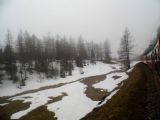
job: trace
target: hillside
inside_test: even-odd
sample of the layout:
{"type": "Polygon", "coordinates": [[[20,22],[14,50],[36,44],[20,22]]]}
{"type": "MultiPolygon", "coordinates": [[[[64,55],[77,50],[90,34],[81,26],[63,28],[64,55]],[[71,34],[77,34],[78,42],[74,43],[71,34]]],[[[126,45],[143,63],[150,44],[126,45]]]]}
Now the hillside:
{"type": "Polygon", "coordinates": [[[56,119],[61,120],[117,120],[155,120],[159,119],[160,109],[160,97],[155,84],[154,78],[157,78],[156,74],[149,69],[146,65],[142,63],[138,63],[131,69],[125,73],[116,69],[115,70],[111,69],[114,66],[106,65],[109,67],[105,69],[110,71],[106,74],[91,76],[81,76],[82,78],[77,79],[64,82],[60,80],[58,84],[53,82],[52,84],[35,89],[24,91],[20,93],[16,93],[10,96],[0,97],[0,119],[5,120],[15,119],[24,120],[45,120],[43,119],[52,120],[56,119]]]}
{"type": "Polygon", "coordinates": [[[151,76],[152,75],[149,69],[142,63],[138,63],[134,68],[130,74],[130,77],[125,81],[124,81],[123,85],[117,94],[114,95],[107,103],[100,107],[95,109],[85,117],[81,120],[142,120],[146,119],[147,113],[146,107],[147,105],[147,82],[148,82],[146,73],[151,76]]]}

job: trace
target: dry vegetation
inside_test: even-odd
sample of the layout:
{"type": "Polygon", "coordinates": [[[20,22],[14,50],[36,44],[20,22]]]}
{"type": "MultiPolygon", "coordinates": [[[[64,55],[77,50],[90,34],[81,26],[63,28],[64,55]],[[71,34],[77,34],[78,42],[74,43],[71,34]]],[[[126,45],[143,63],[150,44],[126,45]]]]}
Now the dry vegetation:
{"type": "MultiPolygon", "coordinates": [[[[145,65],[141,63],[140,63],[135,66],[135,67],[131,73],[129,73],[129,78],[125,81],[123,81],[123,85],[116,95],[113,96],[106,104],[99,108],[95,109],[84,118],[81,120],[143,120],[145,119],[146,111],[146,84],[147,78],[146,78],[144,69],[146,69],[145,65]]],[[[2,106],[0,108],[0,120],[10,120],[10,116],[14,113],[29,108],[30,103],[22,103],[24,102],[19,100],[17,101],[8,101],[7,99],[8,97],[0,98],[0,102],[3,103],[9,103],[8,105],[2,106]]],[[[82,80],[76,80],[79,81],[88,86],[85,92],[88,97],[94,100],[101,100],[105,95],[106,97],[109,93],[107,91],[103,91],[100,89],[95,89],[92,85],[101,81],[105,80],[106,76],[107,75],[98,75],[100,76],[96,76],[85,78],[82,80]]],[[[21,118],[19,119],[22,120],[56,120],[55,113],[48,111],[46,106],[45,105],[37,108],[21,118]]],[[[68,94],[64,93],[60,96],[56,97],[51,97],[51,101],[48,102],[50,103],[55,102],[60,100],[65,96],[68,94]]],[[[118,85],[118,89],[120,86],[122,85],[118,85]]],[[[50,88],[55,87],[54,85],[50,88]]],[[[74,80],[73,82],[69,82],[71,83],[75,82],[74,80]]],[[[37,91],[40,89],[36,90],[37,91]]]]}
{"type": "Polygon", "coordinates": [[[10,101],[8,105],[2,106],[0,108],[0,120],[10,120],[10,116],[14,113],[18,112],[19,111],[25,110],[25,109],[29,108],[30,104],[29,102],[25,103],[22,102],[24,101],[18,100],[14,101],[10,101]]]}
{"type": "Polygon", "coordinates": [[[19,119],[20,120],[57,120],[57,118],[53,116],[55,116],[55,113],[51,112],[47,110],[47,106],[41,106],[37,108],[30,112],[26,115],[19,119]]]}
{"type": "Polygon", "coordinates": [[[47,98],[49,98],[52,99],[48,101],[47,104],[47,105],[58,101],[63,100],[61,99],[65,96],[69,96],[68,95],[67,93],[62,93],[62,95],[55,97],[51,96],[47,98]]]}
{"type": "Polygon", "coordinates": [[[105,80],[106,76],[107,75],[100,75],[98,76],[94,76],[86,78],[84,78],[81,82],[86,85],[87,85],[87,87],[85,91],[86,96],[94,101],[101,101],[101,99],[105,96],[109,94],[106,90],[98,88],[96,88],[92,87],[92,85],[100,82],[104,80],[105,80]]]}
{"type": "Polygon", "coordinates": [[[85,117],[81,120],[143,120],[145,119],[146,111],[145,106],[146,108],[146,85],[147,81],[145,76],[144,69],[146,69],[145,65],[141,63],[139,63],[139,65],[138,63],[130,74],[129,72],[130,76],[127,80],[123,82],[123,85],[117,94],[112,97],[107,103],[99,108],[95,109],[85,117]]]}
{"type": "MultiPolygon", "coordinates": [[[[12,114],[17,112],[22,111],[29,108],[31,103],[29,102],[23,103],[23,101],[21,100],[18,100],[14,101],[8,101],[6,102],[10,104],[3,106],[0,107],[0,120],[11,120],[10,118],[12,114]]],[[[55,120],[58,118],[54,117],[55,115],[56,114],[47,110],[47,106],[41,106],[37,108],[30,112],[26,115],[19,119],[20,120],[55,120]]]]}

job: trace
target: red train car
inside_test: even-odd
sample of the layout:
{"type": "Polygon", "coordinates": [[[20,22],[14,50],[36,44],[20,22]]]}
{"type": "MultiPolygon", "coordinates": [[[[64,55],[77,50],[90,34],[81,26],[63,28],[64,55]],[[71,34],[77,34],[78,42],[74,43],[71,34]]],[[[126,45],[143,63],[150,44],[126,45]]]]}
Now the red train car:
{"type": "Polygon", "coordinates": [[[146,64],[152,69],[157,71],[159,74],[160,70],[160,39],[159,39],[152,50],[147,54],[141,57],[141,61],[146,64]]]}
{"type": "Polygon", "coordinates": [[[147,54],[141,57],[141,61],[151,68],[151,70],[154,72],[152,73],[156,73],[154,75],[155,83],[159,92],[160,92],[160,37],[153,49],[147,54]]]}

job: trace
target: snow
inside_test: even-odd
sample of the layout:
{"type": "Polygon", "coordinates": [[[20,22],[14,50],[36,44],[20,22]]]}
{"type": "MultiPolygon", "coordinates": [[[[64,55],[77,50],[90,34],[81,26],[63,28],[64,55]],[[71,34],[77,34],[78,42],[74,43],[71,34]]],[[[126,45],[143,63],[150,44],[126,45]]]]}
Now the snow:
{"type": "Polygon", "coordinates": [[[127,70],[128,74],[130,72],[132,72],[132,71],[134,67],[131,68],[127,70]]]}
{"type": "Polygon", "coordinates": [[[50,98],[47,98],[51,96],[55,97],[61,95],[62,95],[63,92],[67,93],[68,96],[64,96],[62,100],[47,105],[47,109],[50,111],[56,112],[55,113],[56,117],[58,117],[58,120],[78,120],[83,117],[88,113],[96,106],[98,102],[92,101],[91,99],[87,98],[85,94],[84,93],[86,87],[87,86],[79,82],[74,82],[76,83],[72,83],[59,88],[54,89],[50,89],[42,91],[40,91],[36,93],[32,93],[25,95],[20,96],[12,98],[12,100],[24,100],[24,102],[31,102],[30,108],[16,113],[12,114],[11,119],[18,119],[25,115],[29,112],[38,107],[42,105],[45,105],[50,98]],[[30,98],[25,98],[23,97],[32,97],[30,98]],[[76,111],[75,109],[76,106],[76,111]]]}
{"type": "Polygon", "coordinates": [[[132,72],[133,69],[136,64],[140,62],[141,61],[134,61],[132,62],[131,63],[131,67],[128,71],[127,69],[127,72],[132,72]]]}
{"type": "MultiPolygon", "coordinates": [[[[97,106],[98,101],[93,101],[90,99],[85,95],[85,91],[87,86],[79,81],[73,83],[71,83],[57,88],[40,91],[35,93],[31,93],[15,97],[9,99],[12,100],[24,100],[24,102],[31,102],[31,104],[29,108],[25,110],[12,114],[11,119],[18,119],[27,114],[31,111],[39,107],[39,106],[46,105],[49,111],[51,111],[55,113],[55,117],[59,118],[57,119],[60,120],[78,120],[85,116],[86,114],[90,112],[96,107],[100,106],[104,104],[110,99],[111,99],[113,95],[117,93],[118,90],[113,91],[105,100],[102,104],[101,104],[97,106]],[[68,94],[62,98],[62,100],[52,103],[45,105],[51,99],[48,97],[56,97],[61,95],[64,93],[68,94]]],[[[111,91],[116,87],[118,83],[127,78],[127,76],[124,72],[122,73],[114,73],[107,75],[107,76],[106,80],[103,81],[92,86],[96,87],[106,89],[109,91],[111,91]],[[122,77],[115,80],[112,77],[116,75],[118,76],[122,76],[122,77]]]]}
{"type": "MultiPolygon", "coordinates": [[[[78,120],[80,119],[90,112],[96,107],[100,106],[104,104],[116,94],[118,90],[113,91],[100,105],[97,105],[99,101],[93,101],[89,98],[86,96],[85,91],[87,86],[79,81],[77,81],[85,77],[99,75],[108,73],[119,69],[119,65],[117,64],[112,64],[112,65],[99,62],[98,61],[96,65],[91,65],[87,66],[83,69],[84,73],[85,74],[80,74],[79,72],[79,68],[76,67],[74,71],[73,72],[73,76],[67,76],[66,78],[48,79],[50,80],[45,79],[45,76],[42,80],[42,76],[41,79],[37,74],[29,75],[29,79],[26,82],[26,86],[21,89],[17,88],[16,89],[16,84],[14,84],[10,81],[6,80],[1,81],[4,83],[0,86],[0,96],[5,96],[12,95],[28,90],[35,89],[39,88],[43,86],[54,85],[61,83],[66,83],[74,81],[76,81],[72,83],[61,86],[56,88],[43,90],[34,93],[30,93],[14,97],[11,97],[10,100],[23,100],[24,103],[29,102],[31,103],[28,109],[23,110],[18,112],[11,115],[11,119],[18,119],[25,115],[26,115],[33,110],[43,105],[47,106],[47,110],[54,112],[56,117],[60,120],[78,120]],[[57,97],[63,95],[63,93],[67,93],[67,96],[63,96],[62,100],[57,101],[53,103],[47,104],[49,100],[51,100],[50,96],[51,97],[57,97]]],[[[97,88],[101,88],[105,90],[107,89],[110,92],[116,87],[119,85],[116,85],[128,77],[126,73],[124,72],[116,72],[118,73],[114,73],[108,74],[105,80],[101,82],[94,84],[93,87],[97,88]],[[113,78],[113,76],[121,76],[120,78],[116,79],[113,78]]]]}
{"type": "Polygon", "coordinates": [[[0,106],[4,106],[10,103],[2,103],[4,104],[0,104],[0,106]]]}
{"type": "Polygon", "coordinates": [[[92,101],[91,99],[87,98],[85,94],[84,93],[85,89],[85,85],[81,83],[80,85],[79,82],[76,82],[75,84],[74,82],[71,88],[70,85],[64,87],[65,89],[65,90],[69,96],[64,98],[63,101],[60,101],[50,105],[48,105],[48,110],[53,111],[56,113],[56,117],[58,117],[58,120],[78,120],[83,117],[88,113],[92,111],[92,109],[99,103],[96,101],[92,101]]]}
{"type": "Polygon", "coordinates": [[[73,81],[86,77],[95,75],[99,75],[107,73],[111,71],[112,71],[116,70],[112,68],[113,66],[117,68],[118,70],[119,66],[118,64],[111,64],[113,65],[103,63],[101,62],[97,62],[96,65],[92,65],[90,64],[89,66],[85,66],[83,70],[84,72],[84,74],[80,74],[79,72],[79,68],[75,67],[74,71],[72,76],[67,76],[66,78],[48,79],[43,79],[40,77],[35,73],[31,75],[29,75],[29,77],[26,81],[26,86],[22,87],[22,89],[16,88],[17,84],[13,84],[12,81],[8,80],[2,80],[2,84],[3,83],[0,87],[0,96],[9,96],[29,90],[34,89],[36,89],[45,86],[50,85],[54,85],[56,84],[69,82],[73,81]],[[41,82],[39,82],[40,80],[41,78],[41,82]]]}
{"type": "Polygon", "coordinates": [[[16,97],[9,99],[12,100],[24,100],[24,104],[26,102],[31,102],[31,104],[29,108],[29,109],[24,110],[16,113],[11,116],[11,119],[18,119],[23,116],[27,114],[29,114],[27,113],[47,103],[48,100],[49,102],[50,98],[47,98],[51,96],[56,97],[62,94],[62,93],[54,91],[53,89],[47,89],[49,90],[40,91],[35,93],[31,93],[29,94],[16,97]],[[27,97],[29,98],[24,98],[27,97]]]}
{"type": "Polygon", "coordinates": [[[119,90],[116,90],[114,91],[107,97],[105,99],[102,103],[97,105],[96,107],[101,107],[103,105],[116,94],[119,90]]]}
{"type": "Polygon", "coordinates": [[[135,66],[136,64],[140,62],[141,61],[132,61],[131,64],[131,68],[135,66]]]}
{"type": "Polygon", "coordinates": [[[105,80],[93,85],[93,87],[98,88],[104,89],[108,91],[109,92],[113,90],[113,89],[119,85],[117,84],[124,80],[128,78],[128,75],[124,72],[120,72],[122,73],[114,73],[107,75],[105,80]],[[116,79],[113,78],[113,76],[122,76],[120,78],[116,79]]]}

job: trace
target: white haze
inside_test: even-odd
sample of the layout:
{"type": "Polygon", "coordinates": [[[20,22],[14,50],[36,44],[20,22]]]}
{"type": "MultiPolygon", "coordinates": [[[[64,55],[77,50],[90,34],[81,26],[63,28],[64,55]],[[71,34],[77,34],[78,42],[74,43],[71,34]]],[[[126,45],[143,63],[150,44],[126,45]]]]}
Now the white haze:
{"type": "Polygon", "coordinates": [[[151,39],[155,36],[157,27],[160,23],[160,0],[0,0],[0,39],[1,43],[4,43],[7,29],[10,29],[15,40],[20,29],[29,31],[29,33],[34,33],[41,38],[49,32],[49,33],[53,35],[60,34],[61,36],[66,35],[67,37],[72,36],[76,38],[81,34],[85,40],[90,41],[92,40],[97,42],[102,40],[108,39],[111,45],[113,55],[116,55],[120,40],[126,26],[128,27],[134,39],[135,49],[135,54],[141,53],[148,44],[150,39],[151,39]]]}

